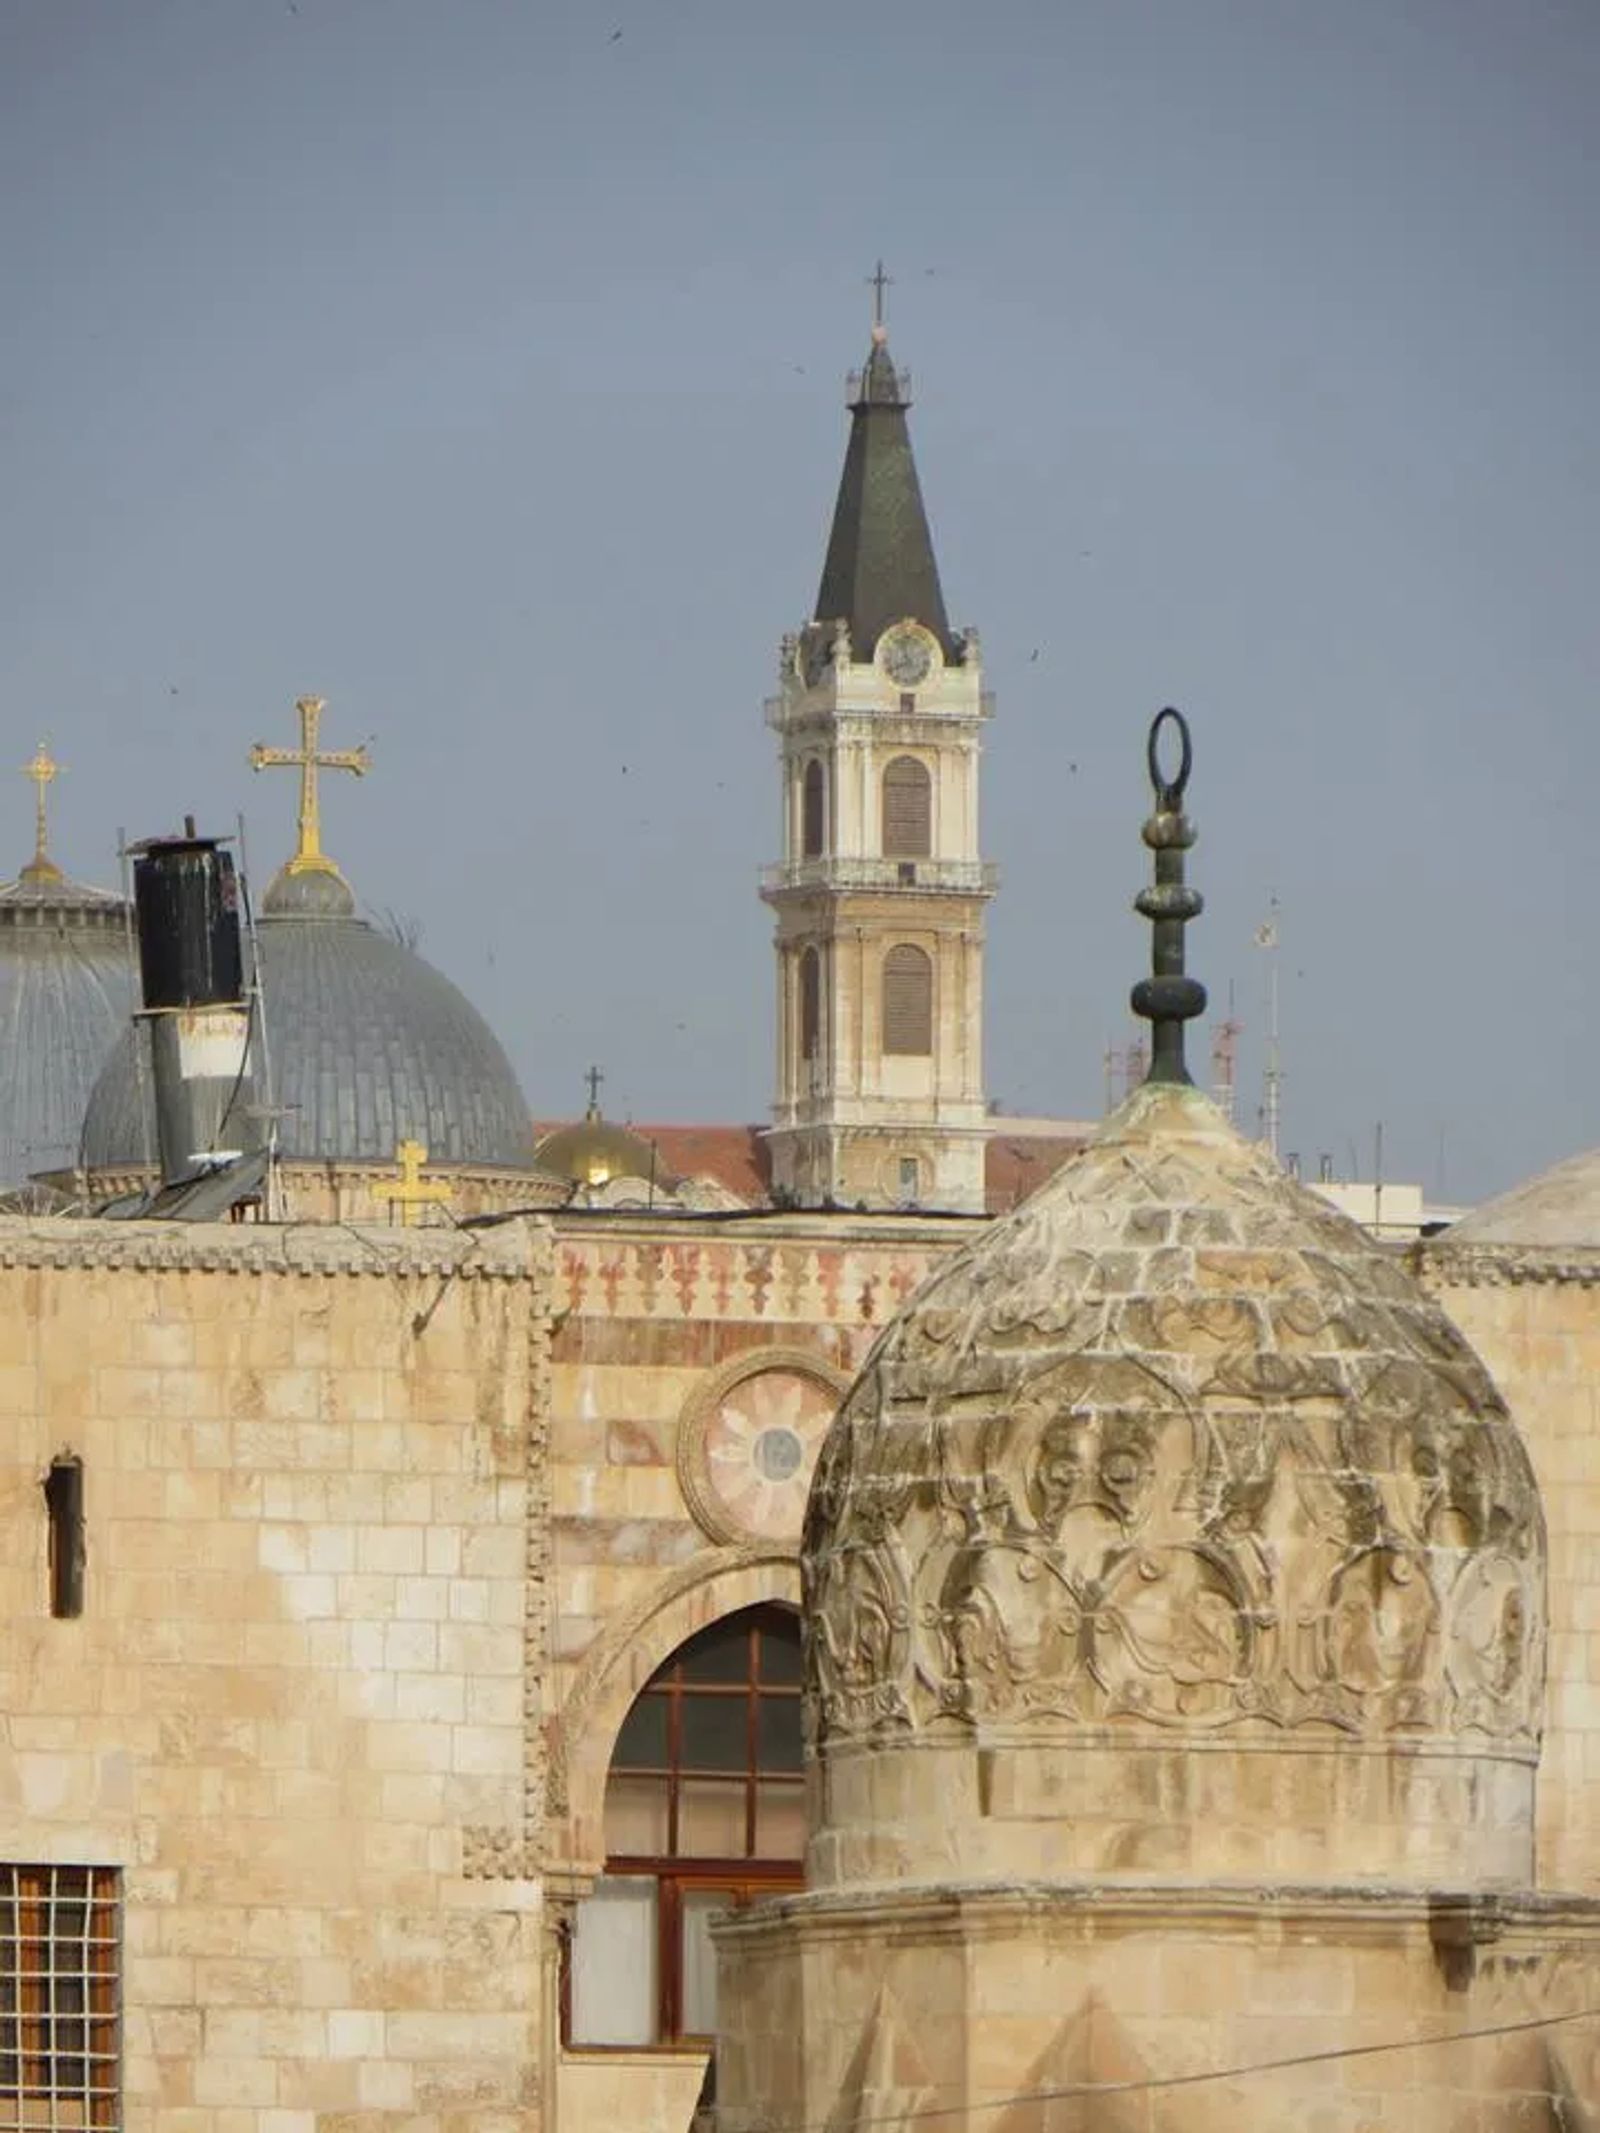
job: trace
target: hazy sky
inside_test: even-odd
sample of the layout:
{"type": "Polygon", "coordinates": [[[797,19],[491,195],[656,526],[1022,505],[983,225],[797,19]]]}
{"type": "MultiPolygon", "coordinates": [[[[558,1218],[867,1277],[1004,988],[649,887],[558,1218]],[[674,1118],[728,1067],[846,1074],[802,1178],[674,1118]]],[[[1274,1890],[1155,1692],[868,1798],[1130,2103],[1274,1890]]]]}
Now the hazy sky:
{"type": "MultiPolygon", "coordinates": [[[[1595,1139],[1600,450],[1596,397],[1600,16],[1591,0],[1071,0],[775,5],[759,0],[0,0],[1,719],[17,767],[44,733],[70,773],[56,786],[57,854],[76,874],[113,881],[115,833],[246,818],[258,885],[292,843],[293,779],[248,772],[252,739],[290,740],[296,694],[326,695],[325,745],[373,741],[372,775],[326,780],[326,836],[366,904],[420,921],[423,950],[483,1007],[542,1115],[581,1107],[583,1067],[603,1064],[609,1109],[643,1119],[763,1118],[773,1083],[770,925],[755,874],[778,853],[776,747],[761,721],[780,634],[810,614],[845,436],[841,375],[865,353],[872,260],[888,262],[892,348],[917,381],[913,430],[953,620],[979,625],[998,706],[985,765],[985,847],[1003,871],[989,931],[988,1086],[1009,1109],[1093,1115],[1146,948],[1128,903],[1144,878],[1142,734],[1169,699],[1194,721],[1198,972],[1243,1022],[1241,1112],[1259,1102],[1265,959],[1251,935],[1280,898],[1286,1146],[1367,1171],[1380,1119],[1388,1173],[1476,1197],[1595,1139]]],[[[0,855],[29,850],[31,790],[19,775],[0,786],[0,855]]]]}

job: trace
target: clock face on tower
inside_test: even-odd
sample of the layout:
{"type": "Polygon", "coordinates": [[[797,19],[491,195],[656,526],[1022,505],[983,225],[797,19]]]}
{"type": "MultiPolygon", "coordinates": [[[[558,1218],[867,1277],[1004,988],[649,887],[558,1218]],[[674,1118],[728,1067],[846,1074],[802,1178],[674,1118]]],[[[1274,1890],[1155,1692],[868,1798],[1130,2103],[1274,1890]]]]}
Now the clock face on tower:
{"type": "Polygon", "coordinates": [[[935,644],[929,633],[916,623],[904,622],[885,633],[879,648],[879,661],[885,676],[902,688],[914,688],[927,678],[934,664],[935,644]]]}

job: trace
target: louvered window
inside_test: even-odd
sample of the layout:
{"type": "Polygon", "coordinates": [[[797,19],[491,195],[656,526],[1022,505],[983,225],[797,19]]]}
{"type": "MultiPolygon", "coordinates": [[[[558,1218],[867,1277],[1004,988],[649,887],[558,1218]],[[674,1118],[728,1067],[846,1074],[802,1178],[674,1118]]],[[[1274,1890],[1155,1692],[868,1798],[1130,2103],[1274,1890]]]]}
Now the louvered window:
{"type": "Polygon", "coordinates": [[[802,797],[802,857],[816,857],[824,854],[826,838],[826,797],[824,765],[820,759],[812,758],[806,764],[803,776],[802,797]]]}
{"type": "Polygon", "coordinates": [[[927,858],[931,853],[931,780],[927,767],[914,757],[900,756],[888,763],[883,776],[883,799],[882,846],[884,857],[927,858]]]}
{"type": "Polygon", "coordinates": [[[929,1056],[932,1051],[932,1012],[933,976],[931,959],[922,949],[910,944],[899,944],[889,950],[883,966],[883,1049],[886,1054],[929,1056]]]}

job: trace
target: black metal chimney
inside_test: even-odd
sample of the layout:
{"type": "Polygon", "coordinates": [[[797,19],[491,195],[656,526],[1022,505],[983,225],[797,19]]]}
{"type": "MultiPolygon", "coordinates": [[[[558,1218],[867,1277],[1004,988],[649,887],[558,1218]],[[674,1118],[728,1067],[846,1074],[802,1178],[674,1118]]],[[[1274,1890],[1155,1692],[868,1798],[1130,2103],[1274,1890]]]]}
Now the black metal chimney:
{"type": "Polygon", "coordinates": [[[244,977],[237,880],[232,859],[217,840],[195,835],[193,818],[186,818],[184,837],[154,839],[132,848],[144,1019],[149,1026],[162,1180],[171,1185],[258,1147],[261,1136],[251,1072],[251,1013],[244,977]]]}

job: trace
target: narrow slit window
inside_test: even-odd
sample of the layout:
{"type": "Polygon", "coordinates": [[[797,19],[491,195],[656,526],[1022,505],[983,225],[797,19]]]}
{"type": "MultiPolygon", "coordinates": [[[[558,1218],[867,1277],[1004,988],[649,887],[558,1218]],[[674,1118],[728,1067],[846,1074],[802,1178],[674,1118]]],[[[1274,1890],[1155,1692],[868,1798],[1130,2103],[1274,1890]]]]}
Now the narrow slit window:
{"type": "Polygon", "coordinates": [[[800,1045],[802,1062],[813,1062],[820,1051],[820,970],[819,957],[815,948],[808,947],[802,952],[799,974],[800,1004],[800,1045]]]}
{"type": "Polygon", "coordinates": [[[802,857],[820,857],[824,853],[826,838],[826,794],[824,765],[820,759],[813,757],[806,764],[803,775],[802,796],[802,857]]]}
{"type": "Polygon", "coordinates": [[[43,1485],[49,1526],[48,1557],[50,1612],[56,1619],[76,1619],[83,1611],[85,1550],[83,1465],[79,1457],[65,1453],[52,1461],[43,1485]]]}

